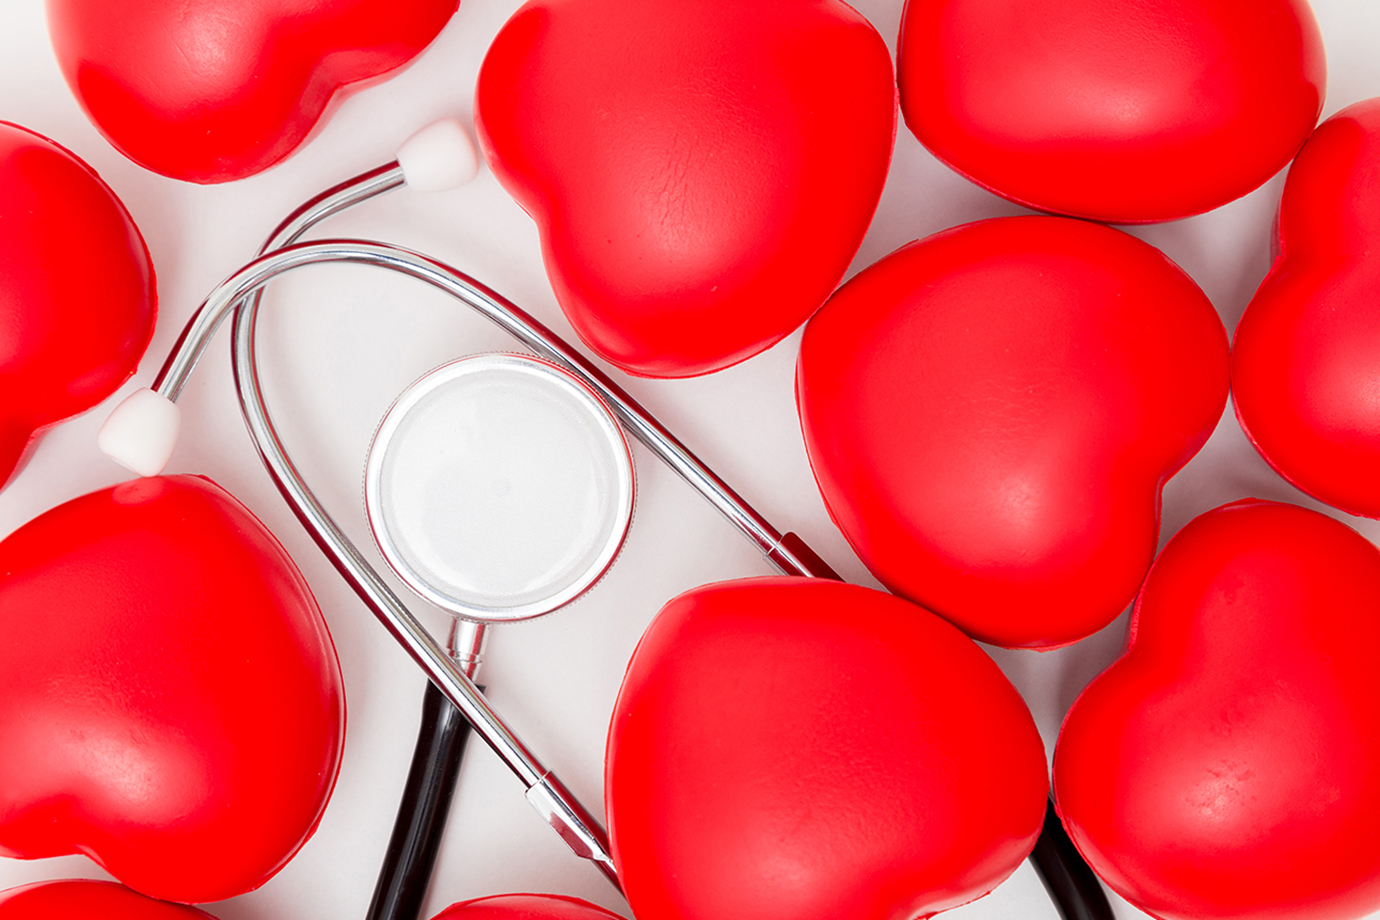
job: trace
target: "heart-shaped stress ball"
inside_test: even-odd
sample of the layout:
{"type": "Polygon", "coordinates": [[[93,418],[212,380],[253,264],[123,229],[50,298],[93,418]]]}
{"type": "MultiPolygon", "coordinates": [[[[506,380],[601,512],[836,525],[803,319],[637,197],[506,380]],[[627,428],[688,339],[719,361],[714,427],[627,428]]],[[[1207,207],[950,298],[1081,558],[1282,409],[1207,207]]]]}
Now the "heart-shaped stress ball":
{"type": "Polygon", "coordinates": [[[618,916],[583,900],[564,896],[541,894],[512,894],[482,898],[454,904],[436,916],[431,920],[622,920],[618,916]]]}
{"type": "Polygon", "coordinates": [[[247,510],[216,485],[198,476],[140,479],[70,501],[36,518],[0,542],[0,758],[0,855],[27,859],[85,852],[128,886],[156,898],[191,903],[221,900],[258,887],[284,865],[314,831],[336,778],[344,732],[343,687],[333,644],[305,581],[280,545],[247,510]]]}
{"type": "Polygon", "coordinates": [[[122,203],[90,167],[56,143],[16,125],[0,122],[0,486],[6,482],[42,430],[99,404],[132,375],[151,338],[156,314],[154,272],[142,237],[122,203]]]}
{"type": "Polygon", "coordinates": [[[75,880],[38,883],[0,892],[0,920],[216,920],[211,915],[194,908],[155,900],[136,893],[118,884],[100,881],[75,880]]]}
{"type": "Polygon", "coordinates": [[[1380,247],[1380,99],[1372,99],[1343,109],[1318,128],[1289,171],[1277,222],[1277,253],[1272,268],[1236,327],[1232,370],[1235,411],[1252,443],[1278,472],[1307,493],[1351,513],[1380,518],[1380,400],[1380,247]]]}
{"type": "Polygon", "coordinates": [[[1077,640],[1110,623],[1133,598],[1157,548],[1161,487],[1206,441],[1224,408],[1228,387],[1228,348],[1224,328],[1202,290],[1158,250],[1120,231],[1062,217],[1017,217],[964,225],[902,248],[851,279],[806,327],[797,370],[797,399],[808,455],[829,511],[865,564],[889,588],[948,618],[974,637],[1003,646],[1052,647],[1077,640]]]}
{"type": "Polygon", "coordinates": [[[1145,222],[1180,218],[1217,207],[1258,187],[1287,164],[1314,128],[1324,100],[1326,65],[1321,35],[1307,0],[906,0],[898,48],[901,106],[908,126],[925,146],[958,172],[1002,196],[1039,209],[1115,222],[1145,222]]]}
{"type": "Polygon", "coordinates": [[[1073,840],[1100,877],[1137,907],[1165,920],[1342,920],[1380,910],[1380,853],[1374,838],[1380,819],[1380,680],[1373,657],[1380,640],[1380,551],[1337,520],[1294,506],[1251,500],[1220,507],[1195,519],[1170,541],[1151,571],[1137,603],[1127,653],[1087,687],[1066,718],[1056,751],[1054,773],[1057,806],[1073,840]]]}
{"type": "Polygon", "coordinates": [[[968,902],[994,889],[1029,854],[1043,823],[1048,785],[1043,745],[1025,703],[989,657],[951,625],[920,607],[881,592],[831,581],[777,577],[728,582],[692,590],[669,602],[651,623],[634,653],[615,705],[607,747],[605,789],[613,856],[632,910],[640,920],[912,920],[968,902]]]}
{"type": "Polygon", "coordinates": [[[676,378],[718,370],[758,353],[788,334],[821,305],[841,279],[867,230],[886,178],[897,121],[890,53],[866,19],[839,0],[766,0],[733,4],[710,0],[530,0],[510,19],[493,42],[478,76],[475,117],[481,145],[497,178],[538,223],[546,268],[561,306],[580,337],[601,356],[634,374],[676,378]]]}
{"type": "Polygon", "coordinates": [[[311,135],[331,106],[349,93],[376,82],[413,60],[436,36],[458,7],[458,0],[170,0],[46,0],[50,35],[63,74],[91,121],[117,149],[142,166],[172,178],[204,183],[224,182],[251,176],[285,159],[311,135]]]}

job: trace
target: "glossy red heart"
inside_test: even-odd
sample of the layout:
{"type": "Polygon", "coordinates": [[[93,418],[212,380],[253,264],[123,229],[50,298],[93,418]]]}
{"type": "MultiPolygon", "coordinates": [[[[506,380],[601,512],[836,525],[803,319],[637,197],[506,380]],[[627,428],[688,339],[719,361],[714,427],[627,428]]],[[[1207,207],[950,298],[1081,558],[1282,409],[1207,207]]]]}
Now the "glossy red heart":
{"type": "Polygon", "coordinates": [[[23,859],[85,852],[128,886],[155,898],[191,903],[221,900],[257,888],[287,862],[314,830],[336,779],[344,730],[344,694],[334,647],[308,586],[280,545],[244,507],[208,479],[180,476],[136,480],[70,501],[36,518],[0,542],[0,852],[23,859]]]}
{"type": "Polygon", "coordinates": [[[458,0],[146,0],[46,0],[50,34],[63,74],[91,121],[117,149],[142,166],[174,178],[203,183],[223,182],[251,176],[285,159],[311,135],[331,106],[353,91],[379,81],[417,56],[433,40],[457,8],[458,0]]]}
{"type": "Polygon", "coordinates": [[[0,920],[216,920],[211,915],[195,908],[150,899],[115,883],[99,881],[75,880],[37,883],[0,892],[0,920]]]}
{"type": "Polygon", "coordinates": [[[0,486],[10,478],[26,451],[45,429],[103,401],[132,375],[151,338],[156,315],[154,272],[142,237],[119,199],[88,165],[54,142],[16,125],[0,122],[0,486]]]}
{"type": "Polygon", "coordinates": [[[482,898],[454,904],[436,916],[432,920],[620,920],[619,916],[582,900],[563,896],[540,894],[514,894],[482,898]]]}
{"type": "Polygon", "coordinates": [[[1321,35],[1307,0],[907,0],[898,48],[901,104],[908,126],[926,147],[957,171],[997,194],[1039,209],[1115,222],[1159,221],[1183,217],[1217,207],[1256,188],[1288,163],[1309,135],[1323,107],[1326,67],[1321,35]]]}
{"type": "Polygon", "coordinates": [[[991,659],[952,626],[922,608],[881,592],[829,581],[775,577],[728,582],[691,590],[668,603],[649,626],[632,658],[613,712],[606,758],[605,793],[615,863],[634,914],[641,920],[910,920],[965,903],[992,890],[1028,855],[1041,828],[1048,787],[1043,747],[1028,709],[991,659]]]}
{"type": "Polygon", "coordinates": [[[773,0],[727,4],[710,0],[530,0],[503,26],[484,60],[476,90],[476,125],[487,160],[500,181],[538,223],[545,263],[558,300],[580,337],[601,356],[635,374],[675,378],[718,370],[751,356],[781,339],[818,308],[841,279],[866,232],[886,178],[895,130],[895,92],[889,53],[868,21],[839,0],[773,0]]]}
{"type": "Polygon", "coordinates": [[[809,459],[830,513],[868,568],[889,588],[946,617],[976,638],[1004,646],[1052,647],[1074,641],[1108,624],[1132,600],[1157,547],[1161,487],[1204,444],[1224,408],[1228,385],[1228,348],[1223,326],[1200,288],[1160,252],[1127,234],[1094,224],[1054,217],[1020,217],[967,224],[902,248],[850,280],[806,327],[797,370],[797,399],[809,459]]]}
{"type": "Polygon", "coordinates": [[[1380,100],[1370,100],[1345,108],[1322,125],[1300,153],[1287,178],[1277,224],[1277,253],[1272,268],[1245,312],[1236,331],[1232,369],[1235,408],[1244,430],[1265,459],[1283,476],[1307,493],[1351,513],[1380,517],[1380,382],[1380,265],[1371,254],[1380,244],[1380,100]]]}
{"type": "Polygon", "coordinates": [[[1250,500],[1221,507],[1194,520],[1170,541],[1152,569],[1136,605],[1127,653],[1085,689],[1065,720],[1054,760],[1056,802],[1074,842],[1100,876],[1135,906],[1165,920],[1286,920],[1355,918],[1380,909],[1380,852],[1374,841],[1380,819],[1380,684],[1373,659],[1380,635],[1380,551],[1340,522],[1294,506],[1250,500]]]}

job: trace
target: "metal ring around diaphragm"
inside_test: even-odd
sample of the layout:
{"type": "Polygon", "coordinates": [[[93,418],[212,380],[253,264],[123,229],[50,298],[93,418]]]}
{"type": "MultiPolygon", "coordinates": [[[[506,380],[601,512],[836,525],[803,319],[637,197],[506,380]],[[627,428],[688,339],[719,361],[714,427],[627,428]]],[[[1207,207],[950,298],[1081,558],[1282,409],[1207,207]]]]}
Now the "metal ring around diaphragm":
{"type": "Polygon", "coordinates": [[[575,599],[601,578],[619,552],[631,520],[635,488],[631,455],[624,433],[606,404],[582,381],[550,362],[526,355],[487,354],[458,359],[427,374],[401,393],[382,421],[370,449],[365,478],[365,503],[371,530],[385,560],[403,582],[424,599],[458,616],[483,623],[538,617],[575,599]]]}

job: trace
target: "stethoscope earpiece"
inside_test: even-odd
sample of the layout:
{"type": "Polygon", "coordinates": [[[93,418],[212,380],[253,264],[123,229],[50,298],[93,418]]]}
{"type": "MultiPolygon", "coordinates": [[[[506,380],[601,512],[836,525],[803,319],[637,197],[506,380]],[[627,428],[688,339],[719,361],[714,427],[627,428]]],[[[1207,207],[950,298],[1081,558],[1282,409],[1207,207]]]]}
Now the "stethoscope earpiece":
{"type": "Polygon", "coordinates": [[[175,446],[180,426],[180,411],[177,404],[151,388],[140,388],[124,399],[111,413],[98,431],[97,444],[101,452],[129,470],[146,477],[158,475],[166,467],[175,446]]]}
{"type": "Polygon", "coordinates": [[[409,137],[397,151],[396,159],[408,187],[415,191],[443,191],[466,185],[478,175],[480,164],[479,156],[468,134],[456,119],[446,118],[429,124],[409,137]]]}

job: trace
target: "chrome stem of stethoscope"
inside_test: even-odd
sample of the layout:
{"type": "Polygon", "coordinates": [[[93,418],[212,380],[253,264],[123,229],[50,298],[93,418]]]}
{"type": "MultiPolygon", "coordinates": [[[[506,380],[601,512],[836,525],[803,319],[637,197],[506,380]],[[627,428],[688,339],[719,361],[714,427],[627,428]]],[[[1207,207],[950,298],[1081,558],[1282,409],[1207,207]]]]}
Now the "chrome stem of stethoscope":
{"type": "Polygon", "coordinates": [[[484,645],[487,637],[487,624],[455,617],[452,622],[447,645],[447,650],[450,656],[472,681],[476,678],[479,666],[482,662],[484,645]]]}

